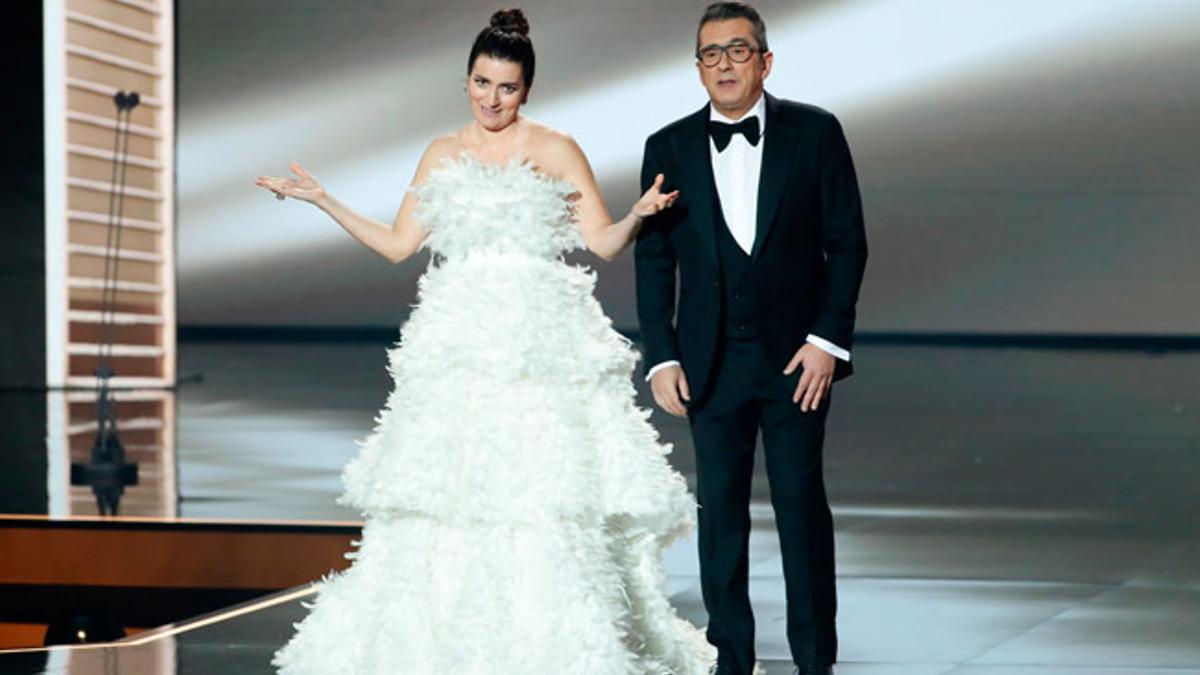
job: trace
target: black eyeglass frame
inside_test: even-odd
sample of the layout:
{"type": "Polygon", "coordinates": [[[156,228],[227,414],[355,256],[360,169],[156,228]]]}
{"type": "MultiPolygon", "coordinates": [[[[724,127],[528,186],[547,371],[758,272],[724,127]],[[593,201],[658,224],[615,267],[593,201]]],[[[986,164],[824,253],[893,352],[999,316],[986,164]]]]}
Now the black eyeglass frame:
{"type": "Polygon", "coordinates": [[[727,55],[732,63],[745,63],[751,60],[756,53],[763,53],[763,50],[748,43],[742,40],[738,40],[722,45],[708,45],[697,50],[694,55],[698,62],[706,68],[713,68],[720,64],[723,58],[727,55]],[[711,64],[706,62],[702,55],[706,52],[712,50],[719,50],[719,55],[711,64]],[[745,58],[740,60],[734,57],[730,50],[735,48],[743,48],[748,50],[748,54],[745,58]]]}

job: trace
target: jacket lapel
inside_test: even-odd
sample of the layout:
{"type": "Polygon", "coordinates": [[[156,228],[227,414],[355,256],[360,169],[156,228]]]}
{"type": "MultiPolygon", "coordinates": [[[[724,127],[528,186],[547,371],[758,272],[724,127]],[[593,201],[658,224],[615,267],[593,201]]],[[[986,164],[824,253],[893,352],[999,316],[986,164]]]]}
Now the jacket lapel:
{"type": "MultiPolygon", "coordinates": [[[[717,203],[708,144],[707,121],[710,107],[706,106],[686,119],[686,123],[672,137],[672,144],[679,159],[678,168],[683,175],[679,177],[677,184],[686,200],[695,231],[714,266],[718,265],[714,213],[717,203]]],[[[667,182],[672,182],[668,175],[667,182]]]]}
{"type": "Polygon", "coordinates": [[[789,170],[794,157],[793,151],[797,130],[779,114],[779,105],[777,100],[769,94],[765,94],[766,120],[763,141],[764,145],[762,163],[760,171],[756,218],[756,234],[751,253],[752,258],[757,259],[774,221],[778,206],[781,200],[789,170]]]}

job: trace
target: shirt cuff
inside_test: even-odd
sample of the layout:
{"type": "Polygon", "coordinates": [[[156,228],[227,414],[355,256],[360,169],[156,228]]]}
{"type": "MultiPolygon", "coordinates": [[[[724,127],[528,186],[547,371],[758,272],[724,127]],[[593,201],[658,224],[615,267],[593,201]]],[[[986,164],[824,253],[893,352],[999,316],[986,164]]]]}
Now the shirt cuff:
{"type": "Polygon", "coordinates": [[[650,368],[645,377],[645,381],[649,382],[655,373],[665,368],[672,366],[676,366],[680,364],[680,362],[676,360],[670,360],[659,363],[650,368]]]}
{"type": "Polygon", "coordinates": [[[850,352],[816,335],[810,334],[807,337],[807,342],[814,345],[839,359],[848,362],[852,359],[850,352]]]}

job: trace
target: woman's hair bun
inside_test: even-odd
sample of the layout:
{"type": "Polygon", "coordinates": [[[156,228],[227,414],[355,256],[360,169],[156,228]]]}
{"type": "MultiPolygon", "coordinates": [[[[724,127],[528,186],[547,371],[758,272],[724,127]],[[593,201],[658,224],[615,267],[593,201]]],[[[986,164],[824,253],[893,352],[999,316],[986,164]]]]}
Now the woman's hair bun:
{"type": "Polygon", "coordinates": [[[509,9],[500,9],[493,14],[490,20],[490,27],[494,28],[500,31],[528,36],[529,30],[529,24],[522,11],[518,8],[513,8],[509,9]]]}

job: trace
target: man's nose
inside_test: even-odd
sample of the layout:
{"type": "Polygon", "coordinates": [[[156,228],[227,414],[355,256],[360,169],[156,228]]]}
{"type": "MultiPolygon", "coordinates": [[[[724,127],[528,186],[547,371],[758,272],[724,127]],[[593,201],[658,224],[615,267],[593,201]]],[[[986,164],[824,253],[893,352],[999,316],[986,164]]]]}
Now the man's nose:
{"type": "Polygon", "coordinates": [[[732,59],[727,51],[723,51],[720,59],[717,65],[718,69],[722,71],[726,71],[731,70],[734,66],[732,59]]]}

